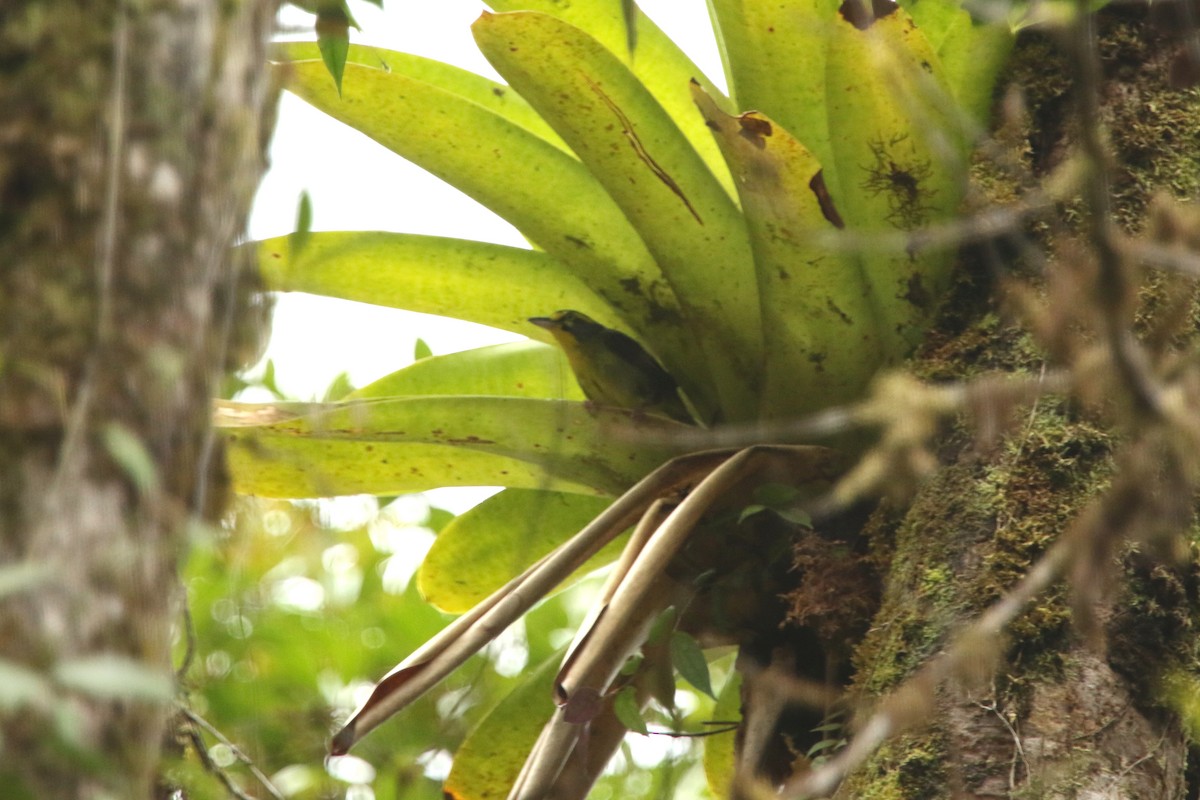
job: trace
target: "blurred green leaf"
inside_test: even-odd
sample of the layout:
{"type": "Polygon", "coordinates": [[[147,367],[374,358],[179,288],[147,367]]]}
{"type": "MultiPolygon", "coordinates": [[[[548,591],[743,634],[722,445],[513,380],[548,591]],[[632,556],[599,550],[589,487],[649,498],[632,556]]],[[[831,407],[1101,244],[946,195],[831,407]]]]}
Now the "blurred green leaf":
{"type": "Polygon", "coordinates": [[[0,659],[0,710],[8,712],[18,711],[27,706],[45,707],[53,701],[55,696],[54,688],[43,675],[17,663],[4,659],[0,659]]]}
{"type": "Polygon", "coordinates": [[[624,686],[617,694],[613,702],[613,711],[617,718],[625,727],[631,731],[645,735],[649,733],[646,723],[642,716],[636,688],[632,686],[624,686]]]}
{"type": "Polygon", "coordinates": [[[142,700],[156,702],[169,702],[175,693],[174,681],[170,675],[127,657],[114,654],[102,654],[60,661],[54,667],[52,673],[57,683],[66,688],[97,697],[119,700],[142,700]]]}
{"type": "Polygon", "coordinates": [[[715,695],[712,688],[708,663],[703,651],[696,639],[685,632],[677,630],[671,634],[670,649],[672,664],[681,677],[698,690],[715,699],[715,695]]]}
{"type": "MultiPolygon", "coordinates": [[[[608,500],[581,495],[534,490],[507,489],[458,516],[440,533],[418,572],[419,588],[428,601],[442,610],[453,613],[464,613],[542,556],[579,531],[608,505],[608,500]]],[[[583,575],[616,558],[628,537],[622,537],[613,541],[577,570],[575,576],[583,575]]]]}
{"type": "Polygon", "coordinates": [[[44,584],[53,577],[53,572],[50,567],[45,564],[28,561],[0,566],[0,601],[11,595],[16,594],[34,589],[44,584]]]}
{"type": "Polygon", "coordinates": [[[561,651],[524,676],[519,684],[492,709],[470,733],[456,752],[452,768],[443,788],[447,797],[475,800],[500,800],[506,798],[539,734],[555,709],[552,701],[553,681],[561,661],[561,651]]]}
{"type": "Polygon", "coordinates": [[[157,465],[139,437],[130,429],[119,423],[112,422],[103,427],[103,437],[106,450],[142,493],[154,491],[159,485],[157,465]]]}
{"type": "Polygon", "coordinates": [[[316,28],[319,48],[323,63],[334,80],[339,96],[341,95],[343,77],[349,46],[349,29],[351,21],[345,10],[337,8],[323,8],[317,13],[316,28]]]}
{"type": "Polygon", "coordinates": [[[307,191],[302,191],[299,199],[295,226],[295,230],[288,235],[289,251],[298,255],[302,253],[312,231],[313,211],[311,198],[307,191]]]}
{"type": "Polygon", "coordinates": [[[335,402],[343,399],[352,394],[356,390],[351,382],[348,373],[343,371],[336,376],[326,389],[323,395],[323,402],[335,402]]]}
{"type": "MultiPolygon", "coordinates": [[[[705,737],[703,763],[709,790],[718,798],[728,798],[732,796],[733,779],[736,773],[736,732],[731,730],[705,737]]],[[[731,671],[718,697],[713,712],[713,721],[723,724],[736,725],[741,722],[741,696],[742,678],[740,673],[731,671]]]]}

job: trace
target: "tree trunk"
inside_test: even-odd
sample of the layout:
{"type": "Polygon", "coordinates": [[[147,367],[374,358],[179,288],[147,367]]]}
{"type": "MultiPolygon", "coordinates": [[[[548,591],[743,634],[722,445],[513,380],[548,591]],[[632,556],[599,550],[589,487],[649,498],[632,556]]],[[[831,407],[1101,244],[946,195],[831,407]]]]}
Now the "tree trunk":
{"type": "MultiPolygon", "coordinates": [[[[992,447],[977,446],[978,418],[958,427],[940,446],[942,467],[900,512],[877,511],[869,526],[871,557],[882,579],[882,601],[869,632],[853,653],[855,693],[870,706],[955,645],[953,635],[1010,591],[1061,537],[1077,537],[1075,568],[1028,603],[1002,636],[957,645],[975,651],[913,704],[892,707],[908,731],[886,743],[841,785],[837,797],[1184,798],[1189,742],[1161,687],[1173,672],[1195,675],[1200,588],[1194,557],[1164,558],[1162,552],[1194,535],[1189,505],[1193,487],[1147,482],[1148,475],[1172,475],[1170,458],[1147,443],[1134,413],[1116,396],[1088,405],[1086,381],[1074,398],[1047,397],[1015,411],[1015,425],[992,447]]],[[[973,249],[964,260],[963,275],[943,321],[914,365],[929,380],[966,379],[991,370],[1031,375],[1068,362],[1043,333],[1074,313],[1054,276],[1093,268],[1097,260],[1080,205],[1060,204],[1027,232],[1049,261],[1030,264],[1013,236],[973,249]],[[1020,323],[993,299],[1014,278],[1027,298],[1050,303],[1020,323]]],[[[1099,16],[1100,107],[1115,155],[1112,219],[1128,234],[1144,231],[1153,191],[1194,198],[1200,173],[1200,102],[1194,89],[1171,89],[1168,76],[1178,45],[1150,24],[1144,11],[1109,8],[1099,16]]],[[[1035,34],[1022,38],[1010,77],[1023,90],[1028,114],[1008,119],[999,136],[1036,176],[1042,179],[1074,152],[1080,136],[1072,99],[1078,69],[1055,41],[1035,34]]],[[[1140,289],[1137,325],[1144,334],[1179,291],[1193,297],[1193,286],[1166,282],[1158,275],[1140,289]]],[[[999,196],[1018,197],[1010,178],[990,174],[980,181],[999,196]]],[[[1079,280],[1073,302],[1086,306],[1096,285],[1079,280]]]]}
{"type": "Polygon", "coordinates": [[[12,798],[151,798],[158,758],[174,697],[172,642],[182,629],[177,567],[190,532],[215,519],[227,489],[222,455],[209,427],[210,401],[223,374],[255,352],[262,313],[246,259],[231,257],[262,170],[275,97],[262,66],[275,8],[272,0],[174,0],[167,2],[46,0],[14,4],[0,13],[0,397],[0,794],[12,798]]]}

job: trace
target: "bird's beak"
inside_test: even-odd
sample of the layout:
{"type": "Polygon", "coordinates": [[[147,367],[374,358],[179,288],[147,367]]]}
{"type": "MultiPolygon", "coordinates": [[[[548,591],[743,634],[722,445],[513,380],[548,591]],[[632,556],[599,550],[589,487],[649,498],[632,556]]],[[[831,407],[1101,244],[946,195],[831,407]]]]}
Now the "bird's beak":
{"type": "Polygon", "coordinates": [[[555,323],[551,318],[545,317],[534,317],[528,319],[528,322],[546,329],[553,329],[557,327],[555,323]]]}

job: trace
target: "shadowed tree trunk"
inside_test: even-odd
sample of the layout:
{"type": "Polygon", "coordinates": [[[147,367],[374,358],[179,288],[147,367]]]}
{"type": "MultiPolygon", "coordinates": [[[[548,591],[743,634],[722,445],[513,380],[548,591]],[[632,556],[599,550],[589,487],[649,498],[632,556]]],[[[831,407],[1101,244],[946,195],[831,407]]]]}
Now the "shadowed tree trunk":
{"type": "Polygon", "coordinates": [[[274,0],[170,0],[163,2],[37,0],[8,5],[0,16],[0,444],[0,793],[9,798],[147,798],[153,795],[158,759],[174,695],[172,636],[181,626],[177,565],[185,552],[189,530],[214,519],[227,490],[221,455],[209,429],[210,401],[224,372],[254,353],[262,315],[251,295],[254,278],[232,254],[261,172],[274,101],[263,64],[274,11],[274,0]]]}

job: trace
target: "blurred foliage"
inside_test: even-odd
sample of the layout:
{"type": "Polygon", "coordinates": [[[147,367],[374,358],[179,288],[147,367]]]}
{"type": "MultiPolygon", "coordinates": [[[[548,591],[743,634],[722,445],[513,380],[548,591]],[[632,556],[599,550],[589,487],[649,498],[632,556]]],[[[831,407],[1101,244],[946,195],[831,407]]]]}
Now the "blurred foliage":
{"type": "MultiPolygon", "coordinates": [[[[506,637],[357,747],[354,756],[326,759],[327,736],[351,712],[363,693],[403,655],[419,646],[451,619],[422,601],[412,576],[435,535],[453,516],[417,496],[404,496],[380,507],[369,497],[308,502],[239,498],[223,526],[196,534],[184,576],[192,626],[191,638],[180,634],[178,660],[187,664],[183,680],[186,703],[270,778],[286,797],[307,800],[420,800],[440,798],[450,756],[481,718],[520,682],[519,669],[551,659],[570,638],[584,607],[575,593],[592,591],[586,584],[546,600],[506,637]]],[[[635,744],[595,790],[594,797],[656,797],[686,778],[689,798],[702,792],[688,739],[631,736],[635,744]],[[652,774],[629,768],[660,765],[652,774]]],[[[183,789],[189,800],[230,797],[214,775],[207,773],[187,749],[167,767],[167,783],[183,789]]],[[[679,705],[687,714],[650,713],[651,729],[702,730],[712,703],[685,692],[679,705]]],[[[251,797],[270,797],[228,747],[205,733],[210,758],[251,797]]]]}
{"type": "MultiPolygon", "coordinates": [[[[463,739],[522,681],[524,668],[557,658],[579,624],[597,584],[593,578],[548,599],[503,637],[344,758],[327,758],[328,735],[352,712],[376,679],[454,618],[432,608],[418,592],[415,574],[437,534],[456,518],[450,511],[433,507],[419,494],[392,498],[346,497],[334,500],[292,501],[239,496],[220,527],[195,530],[184,574],[191,629],[178,635],[176,662],[182,664],[183,704],[228,741],[199,730],[210,764],[207,768],[187,742],[181,740],[164,771],[165,784],[190,800],[217,800],[232,797],[217,771],[251,798],[272,797],[243,761],[258,767],[285,797],[303,800],[435,800],[443,797],[442,782],[463,739]]],[[[595,799],[670,797],[684,785],[688,798],[706,795],[692,740],[659,735],[634,736],[593,792],[595,799]]],[[[652,729],[702,731],[712,712],[712,700],[683,691],[674,713],[652,707],[646,715],[652,729]]],[[[244,389],[264,390],[283,400],[272,363],[228,385],[228,397],[244,389]]],[[[333,379],[325,395],[342,395],[355,389],[344,374],[333,379]]],[[[721,680],[730,667],[716,670],[721,680]]]]}

